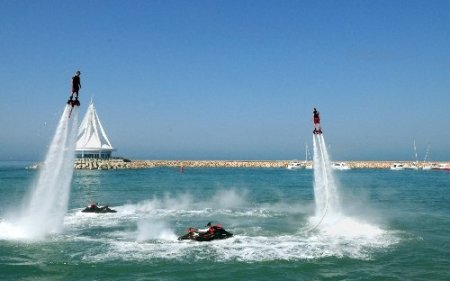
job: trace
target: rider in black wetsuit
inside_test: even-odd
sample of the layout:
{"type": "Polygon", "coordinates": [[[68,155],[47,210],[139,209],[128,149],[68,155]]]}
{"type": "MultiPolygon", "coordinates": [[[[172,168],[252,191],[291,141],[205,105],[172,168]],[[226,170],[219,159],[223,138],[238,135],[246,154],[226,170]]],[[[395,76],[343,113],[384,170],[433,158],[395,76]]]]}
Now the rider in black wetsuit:
{"type": "Polygon", "coordinates": [[[70,97],[69,98],[68,104],[74,105],[79,105],[78,96],[80,88],[81,88],[80,71],[77,71],[73,77],[72,78],[72,93],[70,97]],[[75,101],[73,101],[73,98],[75,94],[75,101]]]}

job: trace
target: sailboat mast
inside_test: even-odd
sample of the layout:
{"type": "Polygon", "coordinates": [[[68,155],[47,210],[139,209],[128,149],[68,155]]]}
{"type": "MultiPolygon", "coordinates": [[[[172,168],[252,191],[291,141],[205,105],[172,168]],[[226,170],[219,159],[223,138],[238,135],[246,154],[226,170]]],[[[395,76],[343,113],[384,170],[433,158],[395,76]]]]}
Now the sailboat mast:
{"type": "Polygon", "coordinates": [[[416,145],[415,139],[413,143],[414,149],[415,163],[418,163],[418,157],[416,145]]]}

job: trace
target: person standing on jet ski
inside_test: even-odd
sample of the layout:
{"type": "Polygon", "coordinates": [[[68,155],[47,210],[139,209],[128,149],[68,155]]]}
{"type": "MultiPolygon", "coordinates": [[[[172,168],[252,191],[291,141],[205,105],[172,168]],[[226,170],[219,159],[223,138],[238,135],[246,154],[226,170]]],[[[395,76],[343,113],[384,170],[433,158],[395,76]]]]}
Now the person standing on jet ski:
{"type": "Polygon", "coordinates": [[[80,88],[81,88],[81,84],[80,75],[81,75],[80,71],[76,71],[75,75],[72,78],[72,93],[69,99],[68,104],[75,105],[79,105],[78,97],[80,88]],[[73,101],[73,98],[75,94],[75,101],[73,101]]]}

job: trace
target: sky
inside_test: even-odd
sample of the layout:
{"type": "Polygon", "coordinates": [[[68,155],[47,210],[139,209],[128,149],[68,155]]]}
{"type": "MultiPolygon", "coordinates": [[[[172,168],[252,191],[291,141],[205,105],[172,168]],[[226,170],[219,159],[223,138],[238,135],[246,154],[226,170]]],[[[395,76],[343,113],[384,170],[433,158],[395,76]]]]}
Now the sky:
{"type": "Polygon", "coordinates": [[[416,142],[419,161],[423,159],[428,146],[431,161],[450,161],[450,1],[379,0],[371,1],[266,1],[262,0],[216,1],[156,1],[56,1],[0,0],[0,160],[43,160],[71,90],[71,78],[77,69],[81,71],[80,111],[83,115],[91,98],[111,142],[117,150],[115,155],[133,159],[215,159],[260,160],[305,159],[305,144],[312,146],[312,108],[317,107],[320,112],[324,136],[332,160],[414,160],[413,142],[416,142]]]}

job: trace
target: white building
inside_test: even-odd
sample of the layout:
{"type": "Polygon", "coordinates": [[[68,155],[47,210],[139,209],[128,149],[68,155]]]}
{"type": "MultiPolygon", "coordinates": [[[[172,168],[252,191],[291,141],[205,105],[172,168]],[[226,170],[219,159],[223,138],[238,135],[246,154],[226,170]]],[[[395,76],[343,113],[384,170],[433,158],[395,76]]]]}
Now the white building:
{"type": "Polygon", "coordinates": [[[111,153],[115,150],[111,144],[99,119],[92,101],[91,101],[89,105],[86,113],[80,125],[77,138],[76,147],[76,158],[111,158],[111,153]]]}

